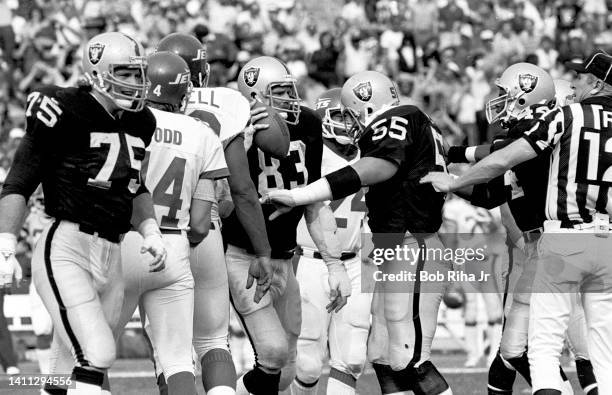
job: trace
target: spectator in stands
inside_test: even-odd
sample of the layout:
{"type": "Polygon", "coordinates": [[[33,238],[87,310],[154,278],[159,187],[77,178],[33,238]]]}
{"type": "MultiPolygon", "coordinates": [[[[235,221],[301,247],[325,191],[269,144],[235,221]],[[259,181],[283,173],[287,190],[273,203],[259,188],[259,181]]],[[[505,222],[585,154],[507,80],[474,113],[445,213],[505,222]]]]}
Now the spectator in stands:
{"type": "Polygon", "coordinates": [[[513,29],[511,21],[505,21],[500,24],[499,29],[493,40],[493,48],[504,58],[510,63],[520,60],[524,53],[524,49],[521,43],[513,29]]]}
{"type": "Polygon", "coordinates": [[[549,72],[556,66],[557,60],[559,56],[559,52],[553,47],[553,39],[545,35],[541,40],[539,45],[535,52],[538,57],[538,66],[545,70],[549,72]]]}
{"type": "Polygon", "coordinates": [[[439,26],[439,15],[436,3],[428,0],[417,0],[414,4],[411,11],[411,16],[412,16],[410,25],[412,26],[414,35],[418,45],[422,45],[427,42],[433,37],[437,37],[439,26]]]}
{"type": "Polygon", "coordinates": [[[339,85],[339,81],[336,69],[340,53],[335,44],[334,39],[331,33],[327,31],[323,31],[320,36],[320,48],[313,53],[310,62],[310,68],[309,73],[312,78],[329,88],[335,86],[339,85]]]}
{"type": "MultiPolygon", "coordinates": [[[[415,42],[414,37],[411,32],[404,32],[402,43],[398,51],[398,69],[399,73],[415,73],[419,68],[419,61],[418,50],[415,42]]],[[[408,88],[408,84],[406,87],[406,91],[412,90],[408,88]]]]}

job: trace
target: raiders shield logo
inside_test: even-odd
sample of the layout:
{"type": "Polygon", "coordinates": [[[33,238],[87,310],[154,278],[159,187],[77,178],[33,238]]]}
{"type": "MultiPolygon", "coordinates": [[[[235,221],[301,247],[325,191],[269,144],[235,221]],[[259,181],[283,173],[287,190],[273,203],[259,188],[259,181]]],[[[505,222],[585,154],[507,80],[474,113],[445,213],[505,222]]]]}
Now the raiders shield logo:
{"type": "Polygon", "coordinates": [[[520,74],[519,77],[519,86],[524,92],[528,93],[532,91],[536,87],[538,79],[538,77],[530,74],[520,74]]]}
{"type": "Polygon", "coordinates": [[[364,102],[366,102],[370,100],[372,96],[372,89],[371,84],[368,80],[368,82],[363,82],[354,87],[353,90],[354,94],[356,95],[358,99],[364,102]]]}
{"type": "Polygon", "coordinates": [[[259,74],[260,70],[261,69],[252,67],[248,69],[247,69],[244,74],[244,79],[247,86],[252,87],[256,84],[259,74]]]}
{"type": "Polygon", "coordinates": [[[88,52],[89,60],[91,64],[96,65],[100,60],[102,56],[105,46],[104,44],[97,43],[93,43],[89,48],[88,52]]]}

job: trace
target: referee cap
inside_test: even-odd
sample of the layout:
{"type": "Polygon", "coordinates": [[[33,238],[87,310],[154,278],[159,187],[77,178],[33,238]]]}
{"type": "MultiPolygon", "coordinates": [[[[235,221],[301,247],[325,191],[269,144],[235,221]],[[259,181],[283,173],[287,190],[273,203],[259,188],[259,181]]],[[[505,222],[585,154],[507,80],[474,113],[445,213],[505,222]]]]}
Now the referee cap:
{"type": "Polygon", "coordinates": [[[612,55],[609,54],[602,50],[598,50],[593,53],[582,63],[574,62],[565,62],[566,67],[579,73],[588,73],[592,74],[606,83],[612,85],[612,55]]]}

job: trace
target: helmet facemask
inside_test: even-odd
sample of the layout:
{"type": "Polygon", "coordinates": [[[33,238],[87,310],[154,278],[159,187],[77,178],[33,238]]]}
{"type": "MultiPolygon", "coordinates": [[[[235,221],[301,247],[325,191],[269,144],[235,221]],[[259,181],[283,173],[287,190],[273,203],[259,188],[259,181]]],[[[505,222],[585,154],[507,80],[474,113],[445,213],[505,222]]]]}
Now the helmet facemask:
{"type": "Polygon", "coordinates": [[[363,134],[365,130],[364,120],[360,120],[360,113],[348,107],[343,107],[342,114],[344,126],[348,137],[351,141],[353,145],[356,145],[363,134]]]}
{"type": "Polygon", "coordinates": [[[347,134],[347,125],[340,107],[333,107],[325,109],[325,114],[322,121],[322,134],[324,138],[335,139],[338,144],[344,145],[353,144],[353,139],[347,134]]]}
{"type": "Polygon", "coordinates": [[[269,83],[264,94],[265,99],[267,99],[269,106],[280,112],[285,113],[288,115],[284,122],[293,125],[299,124],[300,106],[301,100],[298,93],[295,79],[288,77],[286,81],[277,81],[269,83]],[[280,89],[284,90],[279,94],[280,89]]]}
{"type": "MultiPolygon", "coordinates": [[[[93,76],[97,82],[96,86],[98,90],[110,97],[117,106],[122,109],[128,111],[136,112],[140,111],[144,108],[147,91],[149,84],[146,78],[146,59],[143,57],[130,57],[130,64],[109,64],[108,71],[104,71],[93,76]],[[121,73],[124,70],[136,70],[135,83],[127,82],[122,75],[116,76],[117,72],[121,73]]],[[[130,74],[127,77],[134,75],[130,74]]]]}
{"type": "Polygon", "coordinates": [[[487,120],[490,124],[500,120],[504,122],[507,122],[514,118],[518,118],[520,113],[522,112],[525,106],[520,103],[521,99],[523,102],[525,101],[520,98],[527,93],[521,90],[515,94],[514,94],[505,87],[499,86],[500,90],[500,95],[496,98],[492,99],[486,103],[486,116],[487,120]]]}

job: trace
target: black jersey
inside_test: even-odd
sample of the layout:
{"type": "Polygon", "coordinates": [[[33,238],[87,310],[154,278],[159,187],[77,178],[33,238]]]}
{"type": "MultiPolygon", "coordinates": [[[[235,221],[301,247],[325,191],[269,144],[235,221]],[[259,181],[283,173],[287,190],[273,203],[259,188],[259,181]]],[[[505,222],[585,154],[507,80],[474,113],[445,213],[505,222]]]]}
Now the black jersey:
{"type": "MultiPolygon", "coordinates": [[[[291,142],[288,156],[280,160],[273,158],[253,145],[247,153],[251,177],[257,188],[259,196],[276,189],[291,189],[304,186],[318,180],[321,174],[321,165],[323,145],[321,120],[314,111],[302,106],[298,125],[288,125],[291,142]]],[[[272,249],[272,257],[285,255],[296,246],[296,236],[297,226],[304,213],[304,207],[297,207],[272,221],[267,218],[276,210],[272,204],[262,204],[269,241],[272,249]]],[[[225,242],[243,248],[252,253],[252,246],[234,211],[229,217],[223,220],[222,232],[225,242]]]]}
{"type": "MultiPolygon", "coordinates": [[[[507,202],[518,227],[523,231],[528,231],[542,226],[545,219],[545,204],[547,191],[550,156],[550,151],[530,160],[519,164],[503,175],[492,180],[488,184],[475,185],[472,203],[479,206],[490,208],[495,207],[507,202]]],[[[535,105],[530,107],[531,115],[510,124],[505,137],[497,140],[491,145],[491,152],[501,149],[523,136],[525,132],[538,123],[535,121],[551,111],[546,105],[535,105]]]]}
{"type": "Polygon", "coordinates": [[[391,161],[397,165],[398,169],[394,176],[384,182],[370,186],[365,198],[369,213],[369,224],[373,233],[430,233],[437,232],[442,222],[442,209],[445,199],[445,194],[436,192],[431,184],[420,184],[420,179],[431,171],[446,171],[442,136],[429,117],[415,106],[403,105],[386,110],[369,124],[359,142],[362,157],[375,157],[391,161]]]}
{"type": "Polygon", "coordinates": [[[88,226],[102,233],[123,233],[129,231],[132,209],[132,200],[138,193],[147,190],[141,185],[140,174],[141,160],[155,130],[156,120],[148,108],[136,113],[123,111],[118,119],[113,118],[91,94],[84,89],[47,86],[31,92],[28,96],[26,112],[26,134],[16,154],[15,161],[8,176],[2,194],[20,193],[28,198],[42,181],[45,200],[45,211],[50,216],[88,226]]]}

